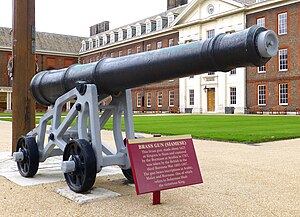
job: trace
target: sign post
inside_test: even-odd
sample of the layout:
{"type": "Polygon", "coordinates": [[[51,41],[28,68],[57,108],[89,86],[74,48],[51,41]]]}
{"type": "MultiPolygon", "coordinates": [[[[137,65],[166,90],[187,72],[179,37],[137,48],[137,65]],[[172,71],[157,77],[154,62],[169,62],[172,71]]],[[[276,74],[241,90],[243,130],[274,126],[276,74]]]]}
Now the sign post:
{"type": "Polygon", "coordinates": [[[199,184],[203,182],[194,147],[191,136],[189,135],[185,135],[183,136],[161,137],[137,139],[128,139],[127,144],[128,150],[137,194],[149,193],[153,192],[153,204],[160,204],[160,191],[180,187],[196,184],[199,184]]]}

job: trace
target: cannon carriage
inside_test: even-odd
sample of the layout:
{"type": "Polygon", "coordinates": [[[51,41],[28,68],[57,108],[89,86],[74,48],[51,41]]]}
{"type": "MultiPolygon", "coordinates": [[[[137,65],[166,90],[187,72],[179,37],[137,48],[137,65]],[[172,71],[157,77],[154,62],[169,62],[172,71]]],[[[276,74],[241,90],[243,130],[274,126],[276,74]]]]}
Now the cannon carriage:
{"type": "Polygon", "coordinates": [[[39,162],[44,162],[48,157],[63,155],[63,160],[61,168],[70,189],[76,192],[85,192],[92,188],[97,174],[104,166],[118,165],[127,179],[133,183],[133,178],[129,158],[122,134],[121,125],[122,118],[124,118],[127,139],[135,138],[130,89],[142,85],[176,78],[205,73],[209,71],[228,71],[236,67],[249,66],[260,66],[269,61],[271,57],[276,55],[278,48],[278,41],[275,33],[259,26],[254,26],[248,29],[231,34],[221,34],[211,39],[128,56],[116,58],[105,58],[95,63],[73,65],[65,69],[40,72],[32,80],[30,85],[31,93],[38,103],[53,107],[41,119],[39,125],[18,140],[16,150],[13,154],[13,158],[17,163],[20,174],[25,177],[32,177],[37,173],[39,162]],[[116,152],[101,140],[101,131],[109,118],[113,116],[113,132],[116,152]],[[68,101],[76,101],[64,119],[62,117],[62,108],[68,101]],[[100,104],[109,96],[113,97],[111,103],[104,106],[100,104]],[[51,127],[47,131],[47,125],[51,120],[51,127]]]}

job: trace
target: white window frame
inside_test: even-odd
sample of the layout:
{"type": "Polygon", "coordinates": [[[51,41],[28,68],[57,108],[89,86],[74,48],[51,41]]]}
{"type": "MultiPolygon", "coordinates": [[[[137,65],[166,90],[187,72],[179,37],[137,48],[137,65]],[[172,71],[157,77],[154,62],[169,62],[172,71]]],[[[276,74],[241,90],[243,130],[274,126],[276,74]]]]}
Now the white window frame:
{"type": "Polygon", "coordinates": [[[146,100],[147,104],[147,107],[150,108],[151,108],[151,101],[152,93],[151,92],[147,92],[146,94],[147,102],[146,100]]]}
{"type": "Polygon", "coordinates": [[[146,45],[146,51],[151,51],[151,43],[150,43],[146,45]]]}
{"type": "Polygon", "coordinates": [[[115,34],[116,33],[112,32],[110,34],[110,43],[115,43],[115,34]]]}
{"type": "Polygon", "coordinates": [[[90,38],[88,41],[89,43],[89,50],[93,49],[93,39],[90,38]]]}
{"type": "Polygon", "coordinates": [[[262,65],[264,66],[257,67],[257,72],[260,73],[266,73],[266,65],[262,65]]]}
{"type": "Polygon", "coordinates": [[[132,49],[130,47],[127,51],[127,55],[131,55],[132,53],[132,49]]]}
{"type": "Polygon", "coordinates": [[[257,25],[261,27],[265,27],[265,23],[266,25],[265,21],[265,17],[259,17],[261,18],[257,18],[256,23],[257,25]]]}
{"type": "Polygon", "coordinates": [[[152,25],[151,21],[147,21],[149,22],[146,22],[146,33],[150,33],[152,30],[152,25]]]}
{"type": "Polygon", "coordinates": [[[162,30],[162,18],[160,18],[156,20],[156,30],[159,31],[157,30],[162,30]]]}
{"type": "Polygon", "coordinates": [[[84,41],[82,41],[82,46],[81,51],[86,51],[86,42],[84,41]]]}
{"type": "Polygon", "coordinates": [[[136,36],[140,36],[142,33],[142,29],[141,24],[137,24],[136,27],[136,36]]]}
{"type": "Polygon", "coordinates": [[[215,37],[215,29],[209,29],[211,30],[207,30],[207,39],[209,39],[215,37]]]}
{"type": "Polygon", "coordinates": [[[140,92],[137,92],[136,97],[137,102],[137,106],[139,109],[142,105],[142,97],[140,92]]]}
{"type": "Polygon", "coordinates": [[[236,105],[237,101],[237,88],[235,87],[230,87],[230,95],[229,93],[230,97],[230,105],[236,105]]]}
{"type": "Polygon", "coordinates": [[[161,49],[162,47],[162,41],[158,41],[157,44],[157,49],[161,49]]]}
{"type": "Polygon", "coordinates": [[[262,106],[266,106],[267,98],[265,97],[267,97],[266,93],[267,89],[266,85],[258,85],[257,89],[258,93],[257,91],[258,95],[258,105],[262,106]]]}
{"type": "Polygon", "coordinates": [[[287,27],[288,23],[288,16],[287,12],[282,12],[284,13],[279,13],[277,18],[278,20],[278,35],[283,35],[287,34],[287,29],[288,31],[287,27]]]}
{"type": "Polygon", "coordinates": [[[175,103],[175,91],[174,90],[170,90],[169,93],[169,107],[174,107],[175,103]]]}
{"type": "Polygon", "coordinates": [[[194,89],[189,89],[189,104],[190,106],[194,106],[195,100],[195,99],[194,96],[195,98],[194,93],[194,89]]]}
{"type": "Polygon", "coordinates": [[[136,50],[136,53],[140,53],[141,51],[141,46],[138,46],[136,50]]]}
{"type": "Polygon", "coordinates": [[[118,41],[122,41],[123,39],[124,33],[123,35],[123,31],[121,28],[118,32],[118,41]]]}
{"type": "Polygon", "coordinates": [[[174,39],[172,38],[173,39],[169,39],[168,42],[169,47],[175,46],[174,45],[174,39]]]}
{"type": "Polygon", "coordinates": [[[158,91],[157,94],[157,105],[158,107],[162,107],[163,93],[162,91],[158,91]]]}
{"type": "Polygon", "coordinates": [[[289,89],[288,85],[290,84],[286,83],[283,83],[279,84],[279,95],[278,93],[279,99],[279,105],[288,105],[288,99],[289,91],[288,87],[289,89]]]}
{"type": "Polygon", "coordinates": [[[278,54],[278,68],[280,72],[288,71],[288,49],[286,48],[282,49],[279,49],[278,54]]]}
{"type": "Polygon", "coordinates": [[[132,29],[133,28],[129,27],[127,29],[127,39],[132,38],[132,29]]]}
{"type": "Polygon", "coordinates": [[[174,14],[171,14],[167,16],[168,22],[168,27],[172,24],[175,18],[174,14]]]}
{"type": "Polygon", "coordinates": [[[123,52],[121,51],[119,51],[119,57],[122,57],[123,56],[123,52]]]}
{"type": "Polygon", "coordinates": [[[105,35],[102,36],[103,41],[103,45],[106,45],[107,43],[107,36],[105,35]]]}

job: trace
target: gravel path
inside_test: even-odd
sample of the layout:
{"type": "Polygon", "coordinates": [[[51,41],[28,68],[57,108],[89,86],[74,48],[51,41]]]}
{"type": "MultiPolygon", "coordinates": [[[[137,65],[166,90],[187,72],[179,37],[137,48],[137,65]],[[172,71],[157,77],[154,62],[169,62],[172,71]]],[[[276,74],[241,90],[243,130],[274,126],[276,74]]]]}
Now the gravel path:
{"type": "MultiPolygon", "coordinates": [[[[108,189],[120,193],[120,197],[79,205],[56,194],[54,189],[66,186],[65,182],[23,187],[17,185],[0,176],[0,216],[244,216],[300,216],[300,139],[289,140],[253,145],[198,140],[194,140],[195,148],[204,180],[203,184],[163,191],[161,195],[162,205],[151,206],[152,198],[151,194],[137,196],[133,187],[124,184],[125,178],[121,175],[98,177],[94,186],[108,189]]],[[[0,122],[0,152],[11,151],[11,122],[0,122]]],[[[105,131],[102,135],[106,142],[110,141],[111,132],[105,131]]]]}

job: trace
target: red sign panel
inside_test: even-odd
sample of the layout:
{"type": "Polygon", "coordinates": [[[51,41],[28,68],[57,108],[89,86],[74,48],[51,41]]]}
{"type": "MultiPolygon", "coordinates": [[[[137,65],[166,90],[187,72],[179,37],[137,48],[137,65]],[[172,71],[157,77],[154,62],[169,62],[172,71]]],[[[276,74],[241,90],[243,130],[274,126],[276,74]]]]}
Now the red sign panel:
{"type": "Polygon", "coordinates": [[[137,194],[141,194],[146,193],[174,188],[201,183],[203,182],[194,147],[191,136],[186,136],[161,137],[155,138],[129,139],[127,142],[128,151],[135,183],[137,194]]]}

